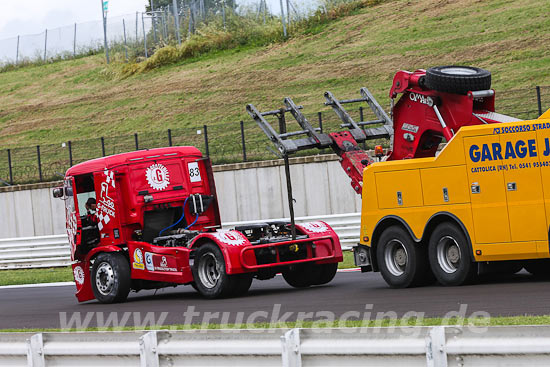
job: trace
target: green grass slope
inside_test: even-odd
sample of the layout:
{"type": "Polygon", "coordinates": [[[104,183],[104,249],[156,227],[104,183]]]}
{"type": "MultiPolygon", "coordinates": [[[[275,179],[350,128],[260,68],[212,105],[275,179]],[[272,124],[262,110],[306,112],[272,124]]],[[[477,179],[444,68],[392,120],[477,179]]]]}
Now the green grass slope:
{"type": "Polygon", "coordinates": [[[114,66],[107,67],[100,55],[0,73],[0,149],[124,134],[164,131],[168,128],[193,128],[206,124],[223,129],[227,123],[242,120],[252,124],[245,112],[245,103],[255,103],[261,110],[281,106],[282,98],[289,95],[310,114],[320,110],[323,92],[329,90],[342,97],[358,96],[359,87],[368,86],[384,107],[389,105],[387,95],[394,73],[400,69],[411,70],[446,64],[468,64],[490,69],[493,74],[493,87],[522,108],[529,102],[531,110],[537,108],[533,96],[513,98],[513,90],[541,85],[550,85],[550,16],[550,3],[546,0],[420,0],[414,1],[394,0],[360,10],[330,23],[316,26],[286,42],[259,47],[247,47],[217,52],[122,79],[115,77],[114,66]]]}

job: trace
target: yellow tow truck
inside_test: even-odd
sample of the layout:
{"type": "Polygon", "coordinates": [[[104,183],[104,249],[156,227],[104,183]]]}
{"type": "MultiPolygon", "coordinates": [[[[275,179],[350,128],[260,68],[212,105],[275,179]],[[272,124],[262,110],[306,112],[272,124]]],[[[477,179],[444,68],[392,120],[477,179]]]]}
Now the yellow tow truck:
{"type": "Polygon", "coordinates": [[[389,117],[366,88],[360,89],[361,99],[338,100],[330,91],[325,93],[326,105],[332,107],[348,130],[327,134],[311,125],[298,106],[288,97],[284,99],[285,108],[261,113],[252,105],[247,105],[247,111],[277,147],[287,166],[288,197],[292,215],[292,193],[288,165],[288,154],[311,148],[331,148],[339,157],[341,165],[351,179],[351,185],[362,198],[360,242],[354,249],[355,264],[365,271],[379,271],[390,286],[399,288],[422,285],[436,280],[443,285],[460,285],[472,281],[480,272],[491,268],[512,273],[524,268],[535,275],[550,275],[550,110],[536,120],[523,121],[495,112],[495,91],[490,89],[491,74],[484,69],[462,66],[443,66],[412,72],[400,71],[395,75],[390,94],[392,110],[389,117]],[[375,115],[375,120],[355,122],[343,104],[366,102],[375,115]],[[376,147],[374,157],[368,154],[359,145],[367,140],[389,138],[392,144],[386,154],[380,145],[376,147]],[[287,133],[285,116],[289,111],[302,128],[287,133]],[[271,115],[278,116],[279,132],[275,130],[265,118],[271,115]]]}
{"type": "MultiPolygon", "coordinates": [[[[550,110],[536,120],[462,127],[436,157],[375,163],[366,168],[363,175],[363,191],[360,246],[355,252],[365,260],[360,265],[380,270],[387,283],[395,287],[418,285],[430,279],[430,271],[441,284],[448,285],[459,285],[472,280],[478,272],[477,262],[509,261],[543,259],[549,258],[550,193],[550,110]]],[[[531,273],[550,273],[549,261],[525,261],[524,265],[531,273]]]]}

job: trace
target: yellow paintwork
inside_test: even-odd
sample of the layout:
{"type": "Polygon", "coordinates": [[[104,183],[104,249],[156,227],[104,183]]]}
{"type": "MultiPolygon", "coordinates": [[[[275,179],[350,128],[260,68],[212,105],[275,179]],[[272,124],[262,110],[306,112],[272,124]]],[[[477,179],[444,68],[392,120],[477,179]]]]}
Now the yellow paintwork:
{"type": "Polygon", "coordinates": [[[388,216],[399,217],[408,225],[416,239],[423,239],[425,226],[433,215],[443,212],[451,213],[461,221],[469,236],[476,261],[518,260],[550,257],[548,237],[550,221],[550,109],[537,120],[462,127],[437,157],[374,163],[364,170],[363,177],[361,232],[361,243],[370,247],[376,224],[388,216]],[[472,186],[479,187],[479,193],[472,193],[472,186]],[[444,190],[448,193],[446,202],[444,190]]]}

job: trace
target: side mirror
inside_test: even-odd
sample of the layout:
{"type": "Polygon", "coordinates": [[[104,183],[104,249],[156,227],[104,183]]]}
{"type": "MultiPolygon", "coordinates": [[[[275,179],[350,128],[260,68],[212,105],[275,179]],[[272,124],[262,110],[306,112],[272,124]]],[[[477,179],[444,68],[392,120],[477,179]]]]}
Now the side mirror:
{"type": "Polygon", "coordinates": [[[53,189],[53,197],[56,198],[62,198],[64,194],[64,192],[63,187],[58,187],[53,189]]]}

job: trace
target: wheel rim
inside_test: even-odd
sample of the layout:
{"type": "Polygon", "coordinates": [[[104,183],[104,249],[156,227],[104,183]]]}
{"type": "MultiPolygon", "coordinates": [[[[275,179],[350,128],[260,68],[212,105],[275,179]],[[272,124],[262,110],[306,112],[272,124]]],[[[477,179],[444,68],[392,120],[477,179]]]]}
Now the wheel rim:
{"type": "Polygon", "coordinates": [[[437,245],[437,257],[438,263],[441,269],[446,273],[451,274],[457,271],[460,265],[461,259],[461,253],[460,248],[457,242],[453,237],[449,236],[443,236],[439,241],[437,245]]]}
{"type": "Polygon", "coordinates": [[[98,290],[102,295],[106,296],[110,294],[113,288],[114,284],[114,271],[111,265],[106,262],[104,262],[99,265],[96,273],[95,282],[98,290]]]}
{"type": "Polygon", "coordinates": [[[199,262],[198,274],[202,284],[207,288],[211,289],[215,287],[218,283],[220,278],[220,273],[217,260],[213,253],[209,253],[203,254],[199,262]]]}
{"type": "Polygon", "coordinates": [[[387,243],[384,254],[385,262],[390,273],[395,276],[401,276],[405,272],[408,262],[408,253],[405,247],[402,242],[396,239],[393,239],[387,243]]]}
{"type": "Polygon", "coordinates": [[[451,67],[447,68],[444,68],[440,70],[442,74],[455,75],[461,75],[463,76],[474,75],[478,72],[477,71],[473,69],[462,67],[451,67]]]}

